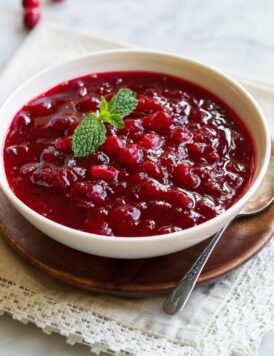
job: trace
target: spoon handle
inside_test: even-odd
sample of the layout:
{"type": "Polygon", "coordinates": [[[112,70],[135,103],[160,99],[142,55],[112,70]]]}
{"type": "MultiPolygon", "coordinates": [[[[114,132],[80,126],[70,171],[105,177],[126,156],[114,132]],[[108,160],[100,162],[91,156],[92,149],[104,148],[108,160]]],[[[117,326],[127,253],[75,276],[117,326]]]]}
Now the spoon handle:
{"type": "Polygon", "coordinates": [[[170,294],[164,302],[163,309],[166,314],[173,315],[177,313],[180,309],[184,307],[204,267],[214,248],[223,234],[226,229],[228,224],[213,236],[209,243],[191,267],[185,275],[179,282],[177,286],[170,294]]]}

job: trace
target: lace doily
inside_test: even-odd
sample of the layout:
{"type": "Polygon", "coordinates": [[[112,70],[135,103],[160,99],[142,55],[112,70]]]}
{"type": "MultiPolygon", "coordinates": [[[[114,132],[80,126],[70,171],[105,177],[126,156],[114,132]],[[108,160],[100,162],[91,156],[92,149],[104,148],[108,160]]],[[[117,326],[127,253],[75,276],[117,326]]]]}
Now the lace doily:
{"type": "MultiPolygon", "coordinates": [[[[213,285],[196,288],[187,306],[182,313],[174,317],[169,317],[160,313],[163,299],[159,297],[142,300],[126,300],[102,296],[96,296],[62,285],[28,265],[19,257],[0,239],[0,314],[9,313],[13,318],[25,323],[32,322],[48,334],[55,332],[65,336],[69,344],[82,343],[88,345],[93,353],[107,352],[113,355],[145,355],[216,356],[253,356],[264,333],[274,329],[271,317],[274,310],[274,242],[269,243],[267,247],[257,256],[240,269],[232,273],[213,285]]],[[[23,80],[52,61],[67,59],[79,54],[116,45],[57,26],[47,25],[35,30],[18,52],[2,76],[0,84],[0,101],[23,80]],[[21,73],[15,79],[14,73],[21,73]]],[[[274,91],[268,87],[243,78],[242,81],[260,102],[270,120],[270,124],[274,125],[274,91]]]]}

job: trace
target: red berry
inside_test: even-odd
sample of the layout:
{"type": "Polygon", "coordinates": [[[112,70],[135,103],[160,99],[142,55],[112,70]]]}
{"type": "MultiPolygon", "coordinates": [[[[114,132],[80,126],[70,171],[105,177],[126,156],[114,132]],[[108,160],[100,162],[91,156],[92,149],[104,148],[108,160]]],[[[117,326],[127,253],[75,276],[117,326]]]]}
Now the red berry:
{"type": "Polygon", "coordinates": [[[123,132],[132,132],[130,133],[138,132],[143,130],[142,120],[138,119],[127,119],[124,121],[125,127],[120,131],[123,132]]]}
{"type": "Polygon", "coordinates": [[[189,196],[185,193],[181,191],[173,190],[169,190],[165,196],[165,198],[166,200],[184,208],[192,208],[193,204],[193,202],[189,196]]]}
{"type": "Polygon", "coordinates": [[[203,186],[204,191],[207,193],[212,195],[216,197],[220,197],[222,192],[222,188],[221,184],[216,181],[212,180],[214,179],[209,179],[208,182],[207,180],[203,186]]]}
{"type": "Polygon", "coordinates": [[[59,168],[56,176],[56,180],[57,184],[61,189],[65,189],[69,187],[78,180],[78,176],[76,174],[71,168],[67,167],[62,167],[60,168],[59,168]]]}
{"type": "Polygon", "coordinates": [[[159,167],[155,162],[150,161],[146,161],[144,162],[138,166],[138,170],[139,172],[143,172],[147,173],[150,177],[155,178],[157,178],[161,176],[161,171],[159,167]]]}
{"type": "Polygon", "coordinates": [[[56,143],[55,144],[56,149],[67,153],[71,153],[72,151],[71,143],[72,139],[70,136],[69,137],[61,138],[57,139],[56,143]]]}
{"type": "Polygon", "coordinates": [[[195,215],[189,214],[186,212],[182,213],[181,210],[181,208],[178,208],[179,218],[180,224],[184,229],[189,228],[195,225],[196,219],[195,215]]]}
{"type": "Polygon", "coordinates": [[[148,149],[155,148],[155,149],[160,148],[163,144],[163,139],[159,135],[152,133],[148,133],[146,134],[145,134],[141,137],[139,142],[144,148],[148,149]]]}
{"type": "Polygon", "coordinates": [[[123,223],[129,224],[132,225],[137,225],[139,222],[141,215],[141,211],[137,208],[128,204],[124,205],[120,205],[115,208],[112,213],[112,217],[116,224],[123,223]]]}
{"type": "Polygon", "coordinates": [[[161,104],[157,102],[153,99],[146,96],[140,95],[138,95],[138,101],[137,110],[155,110],[160,111],[164,110],[164,109],[161,104]]]}
{"type": "Polygon", "coordinates": [[[176,167],[175,173],[175,177],[177,181],[181,186],[189,189],[193,189],[198,187],[200,183],[200,178],[195,174],[191,171],[192,167],[189,163],[182,163],[176,167]]]}
{"type": "Polygon", "coordinates": [[[135,144],[131,144],[120,149],[118,155],[119,162],[120,162],[125,165],[130,166],[135,165],[140,162],[140,161],[142,157],[142,153],[138,146],[135,144]]]}
{"type": "Polygon", "coordinates": [[[107,193],[102,185],[98,184],[89,184],[87,188],[86,195],[94,204],[99,204],[103,202],[106,198],[107,197],[107,193]]]}
{"type": "Polygon", "coordinates": [[[25,8],[32,8],[39,7],[40,3],[39,5],[39,0],[22,0],[22,6],[25,8]]]}
{"type": "Polygon", "coordinates": [[[172,117],[168,114],[167,113],[162,111],[159,111],[152,114],[146,116],[143,120],[143,124],[146,129],[155,130],[165,130],[169,128],[172,122],[172,117]]]}
{"type": "Polygon", "coordinates": [[[192,133],[188,130],[184,128],[177,128],[172,131],[171,136],[172,140],[177,143],[180,144],[184,142],[190,141],[192,137],[192,133]]]}
{"type": "Polygon", "coordinates": [[[109,155],[116,155],[121,147],[123,146],[123,140],[116,136],[108,136],[106,139],[106,140],[102,147],[103,151],[109,155]]]}
{"type": "Polygon", "coordinates": [[[145,198],[160,199],[164,199],[165,195],[167,191],[167,188],[161,184],[155,181],[148,181],[143,184],[142,185],[142,192],[145,198]]]}
{"type": "Polygon", "coordinates": [[[200,143],[187,143],[187,145],[186,145],[189,152],[191,154],[195,156],[199,156],[203,153],[205,149],[205,145],[200,143]]]}
{"type": "Polygon", "coordinates": [[[118,177],[119,171],[115,168],[111,166],[103,165],[94,165],[90,167],[90,175],[95,179],[109,180],[113,180],[117,178],[118,177]]]}
{"type": "Polygon", "coordinates": [[[35,27],[38,23],[40,21],[41,15],[40,10],[39,12],[38,8],[27,8],[24,13],[24,19],[23,17],[24,24],[26,28],[31,29],[35,27]]]}
{"type": "Polygon", "coordinates": [[[214,218],[217,214],[217,212],[214,206],[209,204],[206,200],[201,200],[197,202],[196,207],[196,211],[207,218],[208,219],[214,218]]]}

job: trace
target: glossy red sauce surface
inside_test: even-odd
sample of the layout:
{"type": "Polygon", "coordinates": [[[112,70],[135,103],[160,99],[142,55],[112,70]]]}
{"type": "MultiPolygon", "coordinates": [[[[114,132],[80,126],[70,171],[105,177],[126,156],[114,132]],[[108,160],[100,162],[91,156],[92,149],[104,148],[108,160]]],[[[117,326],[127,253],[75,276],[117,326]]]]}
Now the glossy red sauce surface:
{"type": "Polygon", "coordinates": [[[250,136],[238,117],[227,105],[210,93],[191,83],[163,74],[140,72],[119,72],[95,74],[63,83],[25,105],[13,120],[4,146],[4,161],[7,178],[11,188],[19,199],[38,213],[61,224],[77,229],[104,235],[127,236],[149,236],[182,230],[204,222],[220,214],[238,200],[248,186],[254,170],[255,153],[250,136]],[[108,100],[120,89],[126,87],[138,92],[138,107],[125,121],[125,128],[119,130],[107,125],[107,140],[98,151],[85,158],[74,158],[71,149],[71,136],[79,123],[87,112],[98,110],[101,95],[108,100]]]}

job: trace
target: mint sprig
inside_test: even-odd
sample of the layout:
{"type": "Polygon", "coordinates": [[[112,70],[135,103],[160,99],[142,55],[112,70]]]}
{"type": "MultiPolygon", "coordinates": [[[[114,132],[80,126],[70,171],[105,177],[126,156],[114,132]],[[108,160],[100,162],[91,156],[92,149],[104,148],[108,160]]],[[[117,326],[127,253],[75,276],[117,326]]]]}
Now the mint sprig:
{"type": "Polygon", "coordinates": [[[119,90],[117,93],[108,103],[104,97],[101,97],[100,109],[99,113],[88,113],[75,130],[72,137],[72,148],[74,157],[84,157],[95,151],[105,142],[106,136],[106,132],[104,123],[107,123],[119,129],[124,128],[124,123],[123,119],[130,114],[137,106],[138,102],[136,93],[129,89],[125,88],[119,90]]]}

